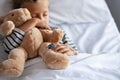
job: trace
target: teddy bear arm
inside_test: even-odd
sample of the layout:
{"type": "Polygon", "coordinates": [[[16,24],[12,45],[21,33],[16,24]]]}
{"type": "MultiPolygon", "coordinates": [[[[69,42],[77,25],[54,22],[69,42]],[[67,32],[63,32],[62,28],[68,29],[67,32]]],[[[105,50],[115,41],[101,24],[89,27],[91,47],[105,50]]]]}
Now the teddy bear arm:
{"type": "Polygon", "coordinates": [[[11,21],[7,21],[3,23],[2,23],[0,27],[0,31],[2,35],[6,36],[12,33],[12,31],[15,27],[14,23],[11,21]]]}
{"type": "MultiPolygon", "coordinates": [[[[42,43],[39,49],[39,55],[41,56],[48,67],[48,68],[53,69],[64,69],[68,67],[70,62],[70,60],[68,56],[61,53],[60,53],[48,48],[48,45],[50,48],[51,43],[47,42],[43,42],[45,43],[42,43]]],[[[51,47],[53,48],[55,46],[52,45],[51,47]]]]}
{"type": "Polygon", "coordinates": [[[57,43],[61,41],[64,35],[63,31],[59,29],[57,29],[51,30],[39,29],[43,36],[44,42],[48,42],[57,43]]]}

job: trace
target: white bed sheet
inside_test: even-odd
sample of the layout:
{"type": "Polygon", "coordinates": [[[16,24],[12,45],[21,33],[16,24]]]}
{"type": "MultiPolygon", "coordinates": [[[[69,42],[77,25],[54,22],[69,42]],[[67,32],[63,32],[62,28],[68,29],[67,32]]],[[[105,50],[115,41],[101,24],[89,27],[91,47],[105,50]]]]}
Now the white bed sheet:
{"type": "MultiPolygon", "coordinates": [[[[67,10],[65,9],[64,11],[64,7],[59,5],[59,1],[58,3],[54,0],[50,0],[52,5],[50,7],[50,25],[54,27],[58,26],[66,31],[68,34],[74,41],[80,53],[78,55],[70,57],[71,61],[71,64],[67,69],[63,70],[53,70],[47,69],[47,68],[41,58],[36,58],[31,60],[26,63],[25,68],[23,75],[18,78],[0,78],[0,80],[120,80],[120,58],[119,60],[120,54],[120,39],[119,32],[113,19],[104,1],[105,0],[90,0],[88,3],[88,0],[76,0],[75,1],[76,6],[72,9],[67,8],[67,10]],[[82,6],[82,11],[81,8],[75,8],[79,5],[80,5],[82,6]],[[77,11],[70,14],[69,14],[70,10],[75,11],[77,11]],[[55,4],[59,6],[55,8],[55,4]],[[78,1],[82,2],[78,4],[78,1]],[[82,4],[85,4],[83,8],[82,4]],[[79,9],[81,10],[79,13],[79,9]],[[62,12],[66,11],[66,13],[62,12]],[[86,9],[85,11],[83,10],[86,9]],[[71,16],[73,17],[68,17],[71,16]]],[[[68,2],[67,6],[70,6],[69,2],[73,0],[61,0],[61,2],[64,6],[64,1],[68,2]]],[[[3,59],[7,58],[4,55],[3,59]]]]}

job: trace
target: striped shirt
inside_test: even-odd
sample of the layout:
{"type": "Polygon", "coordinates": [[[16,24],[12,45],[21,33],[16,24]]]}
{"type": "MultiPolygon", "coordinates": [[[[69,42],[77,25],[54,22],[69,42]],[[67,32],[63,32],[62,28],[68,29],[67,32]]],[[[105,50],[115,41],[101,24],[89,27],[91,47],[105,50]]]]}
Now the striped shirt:
{"type": "MultiPolygon", "coordinates": [[[[77,51],[77,48],[72,40],[72,39],[69,38],[67,34],[64,30],[62,30],[64,34],[62,41],[59,43],[64,44],[68,44],[69,46],[77,51]]],[[[50,27],[53,29],[59,29],[61,28],[55,27],[50,27]]]]}
{"type": "Polygon", "coordinates": [[[17,28],[15,28],[10,35],[9,35],[4,38],[3,45],[5,49],[6,52],[8,52],[13,49],[19,46],[21,43],[24,37],[25,32],[17,28]]]}
{"type": "MultiPolygon", "coordinates": [[[[9,35],[4,38],[3,45],[5,49],[6,52],[8,52],[13,49],[19,46],[21,43],[24,37],[25,34],[26,33],[21,30],[17,28],[15,28],[10,35],[9,35]]],[[[64,32],[64,35],[62,41],[60,43],[64,44],[68,44],[68,45],[76,50],[77,50],[77,48],[73,42],[67,35],[65,32],[66,31],[62,31],[64,32]]],[[[54,28],[53,27],[53,29],[54,29],[54,28]]]]}
{"type": "Polygon", "coordinates": [[[68,36],[65,32],[66,31],[62,31],[64,32],[63,40],[62,38],[62,44],[67,44],[71,47],[75,49],[77,52],[77,48],[74,43],[68,36]]]}

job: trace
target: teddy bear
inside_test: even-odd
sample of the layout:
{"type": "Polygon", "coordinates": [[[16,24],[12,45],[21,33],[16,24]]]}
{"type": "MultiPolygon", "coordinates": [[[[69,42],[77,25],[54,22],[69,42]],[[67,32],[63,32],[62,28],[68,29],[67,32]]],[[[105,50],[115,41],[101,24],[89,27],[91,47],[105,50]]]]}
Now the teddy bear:
{"type": "Polygon", "coordinates": [[[63,34],[60,29],[59,31],[58,29],[49,32],[49,30],[44,30],[45,32],[42,32],[37,28],[34,26],[38,26],[40,25],[37,19],[38,18],[31,18],[30,12],[25,8],[18,8],[20,9],[16,9],[12,10],[4,15],[0,17],[0,33],[4,36],[4,40],[3,45],[5,49],[5,50],[8,54],[8,59],[0,63],[0,76],[17,77],[21,75],[23,73],[24,69],[25,62],[29,59],[30,59],[34,58],[38,56],[42,57],[43,61],[44,61],[48,68],[53,69],[64,69],[69,66],[70,61],[69,57],[65,54],[64,54],[54,51],[55,45],[54,43],[59,42],[62,38],[63,34]],[[47,42],[44,42],[43,36],[46,38],[47,42]],[[45,33],[45,37],[43,34],[45,33]]]}

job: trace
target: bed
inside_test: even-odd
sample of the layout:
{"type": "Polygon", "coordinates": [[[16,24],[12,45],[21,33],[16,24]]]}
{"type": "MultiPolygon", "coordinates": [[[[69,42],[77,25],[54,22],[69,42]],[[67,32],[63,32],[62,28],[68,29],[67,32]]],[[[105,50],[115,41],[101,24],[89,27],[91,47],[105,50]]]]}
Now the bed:
{"type": "MultiPolygon", "coordinates": [[[[77,47],[79,52],[78,55],[73,56],[69,56],[71,61],[70,65],[67,69],[61,70],[51,70],[46,67],[43,61],[40,57],[27,61],[25,65],[25,69],[21,77],[15,78],[9,78],[1,77],[0,80],[120,80],[120,35],[116,25],[112,16],[106,4],[105,0],[60,0],[60,2],[57,1],[59,0],[50,0],[50,26],[57,27],[59,27],[66,31],[68,35],[74,42],[77,47]]],[[[0,3],[0,13],[1,15],[10,10],[11,10],[10,5],[11,7],[11,0],[1,0],[0,3]],[[5,7],[4,4],[9,4],[5,7]],[[3,7],[4,8],[6,9],[4,11],[3,7]]],[[[4,52],[1,46],[0,49],[0,61],[2,61],[7,58],[7,55],[3,55],[4,52]]]]}

